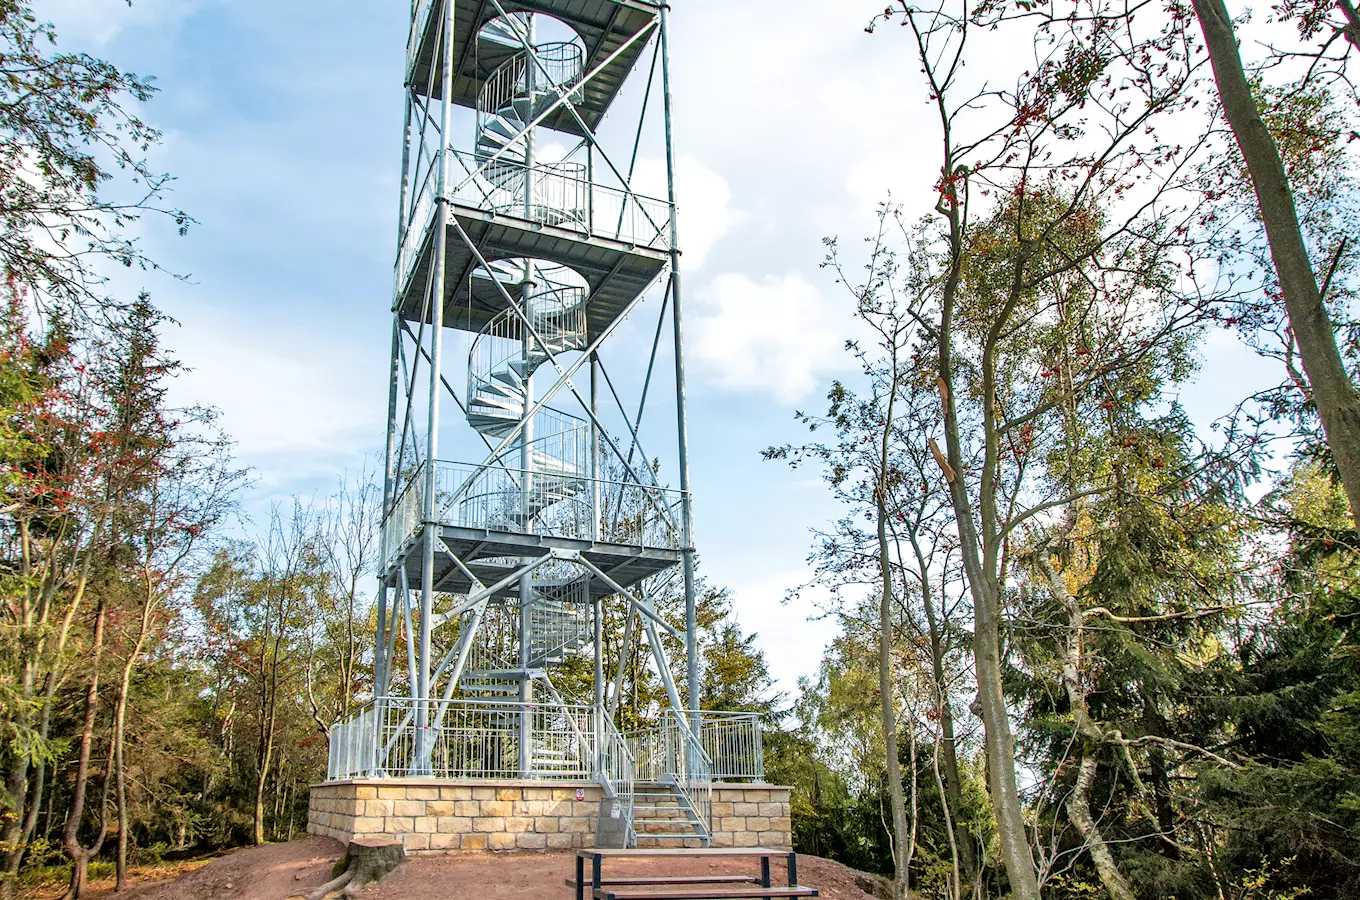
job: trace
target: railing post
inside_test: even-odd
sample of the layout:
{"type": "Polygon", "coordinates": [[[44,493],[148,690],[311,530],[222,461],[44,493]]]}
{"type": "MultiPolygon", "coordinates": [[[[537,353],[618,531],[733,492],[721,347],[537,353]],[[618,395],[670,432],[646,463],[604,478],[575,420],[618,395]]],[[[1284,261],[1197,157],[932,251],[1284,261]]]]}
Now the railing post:
{"type": "Polygon", "coordinates": [[[755,766],[756,778],[761,782],[765,781],[763,750],[763,723],[758,716],[754,722],[755,766]]]}

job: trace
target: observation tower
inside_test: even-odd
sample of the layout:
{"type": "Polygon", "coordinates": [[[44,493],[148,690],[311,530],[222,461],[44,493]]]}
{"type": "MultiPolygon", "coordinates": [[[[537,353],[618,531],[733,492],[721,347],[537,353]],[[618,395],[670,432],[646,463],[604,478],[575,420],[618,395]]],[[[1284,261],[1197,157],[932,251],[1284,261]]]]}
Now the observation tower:
{"type": "MultiPolygon", "coordinates": [[[[331,731],[328,784],[375,783],[374,803],[407,785],[429,804],[481,783],[510,784],[529,819],[542,819],[530,805],[561,798],[533,792],[533,785],[575,785],[573,815],[592,803],[589,827],[541,822],[535,828],[571,828],[599,846],[731,843],[714,818],[714,780],[761,780],[760,722],[753,716],[700,711],[691,493],[689,489],[680,265],[675,200],[667,7],[647,0],[415,0],[408,39],[398,248],[395,268],[374,702],[331,731]],[[649,709],[621,710],[625,660],[640,655],[659,675],[667,700],[649,709]],[[683,630],[657,613],[661,597],[684,597],[683,630]],[[605,615],[627,622],[612,651],[606,652],[605,615]],[[634,189],[643,173],[653,173],[653,197],[634,189]],[[650,723],[625,734],[618,722],[650,723]]],[[[311,820],[322,833],[402,830],[408,817],[354,795],[349,814],[316,807],[311,820]]],[[[462,825],[422,842],[412,821],[412,840],[424,846],[506,846],[505,837],[478,843],[462,825]]]]}

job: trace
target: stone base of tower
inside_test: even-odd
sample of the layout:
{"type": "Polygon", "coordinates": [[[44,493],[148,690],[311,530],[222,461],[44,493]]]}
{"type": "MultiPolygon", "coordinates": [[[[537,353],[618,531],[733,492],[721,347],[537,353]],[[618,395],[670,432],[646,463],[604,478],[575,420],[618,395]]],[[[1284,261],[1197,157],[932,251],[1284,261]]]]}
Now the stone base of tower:
{"type": "MultiPolygon", "coordinates": [[[[347,842],[357,836],[383,835],[402,840],[409,854],[422,855],[463,851],[576,849],[592,847],[602,788],[595,782],[487,781],[456,781],[437,779],[382,779],[326,782],[311,788],[307,832],[347,842]]],[[[775,785],[714,783],[712,791],[713,846],[791,849],[790,788],[775,785]]],[[[639,846],[648,845],[645,836],[639,839],[639,846]]]]}

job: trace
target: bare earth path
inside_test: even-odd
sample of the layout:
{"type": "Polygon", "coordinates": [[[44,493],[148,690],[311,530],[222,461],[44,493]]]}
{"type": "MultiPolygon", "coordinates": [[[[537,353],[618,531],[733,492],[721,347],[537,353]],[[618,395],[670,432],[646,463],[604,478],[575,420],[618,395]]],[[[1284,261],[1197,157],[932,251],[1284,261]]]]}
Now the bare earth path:
{"type": "MultiPolygon", "coordinates": [[[[476,853],[412,859],[405,870],[363,890],[364,900],[570,900],[575,893],[563,883],[574,871],[574,857],[568,853],[519,852],[515,853],[476,853]]],[[[331,867],[344,851],[340,844],[327,838],[309,837],[301,840],[236,851],[171,881],[139,885],[125,894],[131,900],[283,900],[292,895],[305,894],[329,880],[331,867]]],[[[831,900],[873,900],[873,879],[832,861],[810,856],[799,856],[799,881],[820,890],[822,897],[831,900]]],[[[628,871],[639,875],[755,873],[753,861],[711,860],[667,860],[663,872],[655,861],[630,861],[628,871]]],[[[605,871],[624,872],[623,863],[605,871]]],[[[778,866],[774,876],[777,884],[783,874],[778,866]]]]}

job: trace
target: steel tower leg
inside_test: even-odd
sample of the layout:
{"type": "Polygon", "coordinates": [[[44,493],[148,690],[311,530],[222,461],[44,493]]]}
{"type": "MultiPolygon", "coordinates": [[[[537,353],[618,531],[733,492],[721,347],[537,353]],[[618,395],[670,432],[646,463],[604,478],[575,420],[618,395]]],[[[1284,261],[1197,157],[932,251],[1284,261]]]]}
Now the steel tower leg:
{"type": "MultiPolygon", "coordinates": [[[[399,314],[394,309],[393,316],[389,385],[387,428],[384,469],[384,486],[380,522],[380,543],[381,565],[386,566],[386,536],[388,519],[392,516],[397,461],[398,417],[398,398],[401,375],[401,331],[399,314]]],[[[374,698],[385,698],[390,680],[390,657],[388,651],[387,627],[388,591],[384,575],[378,575],[378,610],[374,660],[374,698]]],[[[401,192],[399,201],[398,246],[402,245],[409,218],[412,99],[406,96],[402,142],[401,192]]]]}
{"type": "MultiPolygon", "coordinates": [[[[522,328],[523,389],[524,393],[523,422],[521,435],[522,523],[525,533],[532,532],[533,470],[533,423],[532,419],[533,393],[531,365],[534,346],[531,330],[533,320],[534,270],[532,260],[526,260],[521,297],[521,308],[527,321],[522,328]]],[[[528,706],[532,702],[533,688],[529,675],[532,647],[532,612],[533,596],[532,575],[526,575],[520,582],[519,654],[520,680],[519,699],[524,706],[520,711],[519,732],[519,770],[521,777],[529,777],[532,766],[532,718],[528,706]]],[[[527,220],[534,221],[536,129],[530,127],[525,137],[525,170],[524,215],[527,220]]],[[[536,74],[533,65],[525,65],[525,85],[531,112],[534,106],[536,74]]],[[[536,18],[531,12],[527,22],[527,43],[532,48],[536,41],[536,18]]]]}
{"type": "MultiPolygon", "coordinates": [[[[524,705],[519,718],[519,772],[522,777],[528,777],[531,769],[532,717],[527,705],[532,702],[533,688],[529,675],[532,647],[532,631],[533,577],[531,572],[522,578],[519,585],[520,606],[519,625],[519,700],[524,705]]],[[[522,345],[522,357],[525,367],[525,376],[523,380],[524,402],[524,421],[521,436],[521,511],[524,533],[532,532],[533,474],[532,442],[534,438],[530,413],[533,403],[532,377],[528,371],[533,340],[525,330],[522,345]]],[[[530,306],[534,285],[531,272],[532,264],[526,263],[526,280],[522,289],[522,302],[526,315],[530,315],[530,306]]]]}
{"type": "Polygon", "coordinates": [[[441,363],[448,223],[450,216],[447,193],[450,165],[448,138],[451,132],[453,101],[455,0],[444,0],[444,17],[442,39],[442,79],[441,123],[439,160],[436,237],[433,257],[434,275],[431,291],[431,338],[424,509],[423,516],[424,524],[420,618],[420,638],[418,682],[415,687],[416,711],[417,756],[421,775],[431,771],[433,745],[428,731],[432,642],[434,588],[434,555],[439,526],[436,511],[436,502],[441,363]]]}
{"type": "MultiPolygon", "coordinates": [[[[393,321],[388,408],[388,431],[385,451],[384,484],[379,545],[382,565],[386,566],[386,527],[392,511],[396,457],[397,423],[397,407],[400,373],[400,334],[399,321],[394,314],[393,321]]],[[[386,654],[388,593],[384,572],[378,576],[378,607],[374,662],[374,697],[385,697],[390,663],[386,654]]]]}
{"type": "Polygon", "coordinates": [[[660,10],[660,34],[662,55],[663,99],[668,189],[668,197],[671,211],[670,234],[672,282],[672,303],[677,410],[678,458],[682,513],[681,518],[686,625],[685,630],[688,692],[691,726],[697,733],[700,698],[700,669],[697,644],[696,587],[695,580],[692,508],[687,429],[687,407],[683,345],[683,329],[680,260],[676,209],[675,172],[668,22],[668,5],[662,4],[660,10]]]}

